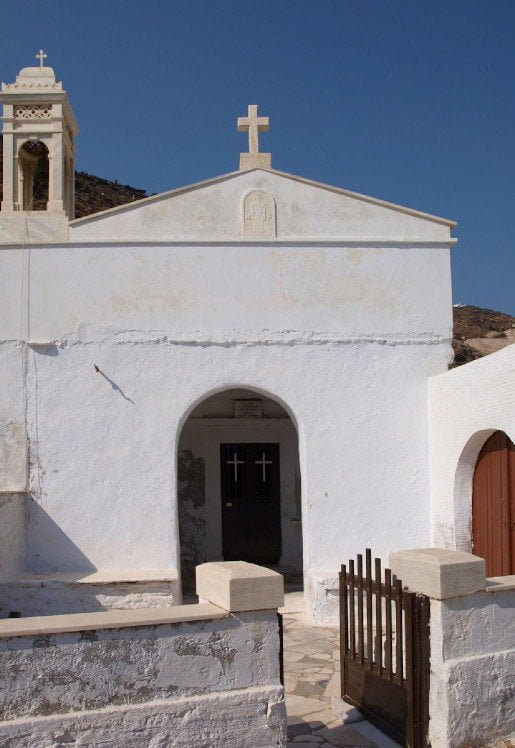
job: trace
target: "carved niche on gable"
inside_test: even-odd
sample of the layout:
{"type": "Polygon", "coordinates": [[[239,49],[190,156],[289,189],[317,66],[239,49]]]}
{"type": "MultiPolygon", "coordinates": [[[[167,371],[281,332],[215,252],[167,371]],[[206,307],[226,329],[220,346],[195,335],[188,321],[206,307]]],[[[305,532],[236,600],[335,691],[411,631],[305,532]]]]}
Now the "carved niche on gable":
{"type": "Polygon", "coordinates": [[[276,235],[276,215],[275,202],[272,196],[264,191],[254,190],[249,193],[244,197],[243,204],[243,237],[268,238],[274,238],[276,235]]]}

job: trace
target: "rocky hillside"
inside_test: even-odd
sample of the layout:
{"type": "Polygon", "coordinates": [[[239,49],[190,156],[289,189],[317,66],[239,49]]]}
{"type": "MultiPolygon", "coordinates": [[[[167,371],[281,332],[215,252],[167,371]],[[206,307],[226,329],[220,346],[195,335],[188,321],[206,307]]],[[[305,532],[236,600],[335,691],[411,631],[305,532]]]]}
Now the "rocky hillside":
{"type": "MultiPolygon", "coordinates": [[[[90,214],[131,202],[147,196],[146,191],[94,176],[84,172],[76,172],[75,179],[75,194],[76,218],[80,218],[90,214]]],[[[35,177],[35,189],[34,210],[42,209],[46,202],[47,196],[46,191],[47,177],[43,168],[35,177]]],[[[2,193],[3,152],[2,139],[0,135],[0,200],[2,193]]]]}
{"type": "Polygon", "coordinates": [[[135,188],[90,175],[85,172],[76,172],[75,181],[75,198],[76,218],[80,218],[90,214],[135,201],[147,196],[145,190],[135,188]]]}
{"type": "Polygon", "coordinates": [[[454,326],[453,345],[455,354],[453,366],[458,366],[498,350],[508,345],[515,343],[515,317],[501,312],[476,307],[469,305],[462,305],[453,307],[454,326]]]}
{"type": "MultiPolygon", "coordinates": [[[[515,342],[515,317],[499,312],[468,305],[454,307],[454,331],[453,346],[455,354],[452,366],[458,366],[498,350],[503,347],[515,342]]],[[[123,185],[82,172],[76,172],[75,186],[76,190],[76,218],[138,200],[146,196],[145,190],[123,185]]],[[[45,200],[44,189],[39,189],[39,197],[35,202],[36,206],[42,206],[45,200]]],[[[2,145],[0,136],[0,200],[2,187],[2,145]]]]}

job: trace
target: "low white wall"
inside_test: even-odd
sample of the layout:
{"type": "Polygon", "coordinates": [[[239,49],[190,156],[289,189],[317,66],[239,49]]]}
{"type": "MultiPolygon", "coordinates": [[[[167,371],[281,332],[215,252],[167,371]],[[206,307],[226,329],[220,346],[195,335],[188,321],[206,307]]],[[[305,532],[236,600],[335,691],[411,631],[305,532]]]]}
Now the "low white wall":
{"type": "Polygon", "coordinates": [[[0,668],[11,675],[0,683],[0,743],[15,748],[32,745],[55,745],[66,735],[66,741],[89,746],[104,744],[140,746],[159,745],[187,747],[194,745],[254,747],[285,744],[286,717],[283,688],[280,682],[279,627],[276,609],[231,613],[209,603],[155,610],[119,611],[26,619],[11,619],[0,623],[0,668]]]}
{"type": "Polygon", "coordinates": [[[431,503],[431,535],[432,545],[466,551],[471,551],[472,494],[473,474],[478,455],[486,439],[496,430],[502,430],[515,442],[515,344],[503,350],[442,374],[430,378],[428,388],[430,448],[431,503]]]}
{"type": "Polygon", "coordinates": [[[181,603],[181,593],[179,587],[179,579],[108,581],[98,581],[83,579],[69,579],[67,574],[51,576],[25,574],[0,584],[0,619],[15,613],[24,616],[34,616],[68,614],[116,609],[155,608],[173,605],[181,603]]]}
{"type": "Polygon", "coordinates": [[[433,748],[461,748],[484,745],[515,732],[515,578],[504,578],[513,580],[511,585],[499,585],[485,592],[478,592],[446,600],[431,600],[431,669],[429,737],[433,748]]]}

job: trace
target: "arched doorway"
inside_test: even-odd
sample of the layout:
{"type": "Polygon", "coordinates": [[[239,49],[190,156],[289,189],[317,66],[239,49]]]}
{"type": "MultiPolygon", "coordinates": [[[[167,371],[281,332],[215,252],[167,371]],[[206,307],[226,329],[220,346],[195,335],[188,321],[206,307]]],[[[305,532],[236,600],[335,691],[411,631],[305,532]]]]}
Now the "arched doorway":
{"type": "Polygon", "coordinates": [[[503,576],[515,573],[515,446],[504,432],[496,431],[484,444],[479,454],[475,467],[473,483],[472,522],[473,553],[486,559],[486,576],[503,576]]]}
{"type": "Polygon", "coordinates": [[[196,406],[187,419],[180,434],[178,452],[178,501],[183,589],[192,589],[195,565],[214,560],[243,560],[278,567],[292,580],[302,581],[301,490],[297,430],[285,408],[271,396],[244,389],[229,389],[209,397],[196,406]]]}
{"type": "Polygon", "coordinates": [[[49,198],[49,154],[47,146],[39,140],[31,140],[24,143],[19,149],[20,177],[20,197],[22,210],[29,211],[46,210],[49,198]]]}

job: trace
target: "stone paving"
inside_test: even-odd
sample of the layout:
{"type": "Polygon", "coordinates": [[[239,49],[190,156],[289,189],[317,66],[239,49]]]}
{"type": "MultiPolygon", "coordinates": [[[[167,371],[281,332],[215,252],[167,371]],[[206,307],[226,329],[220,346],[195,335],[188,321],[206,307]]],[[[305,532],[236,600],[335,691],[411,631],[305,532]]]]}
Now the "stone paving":
{"type": "Polygon", "coordinates": [[[292,748],[329,748],[347,746],[377,746],[381,748],[397,748],[397,744],[384,735],[350,707],[346,719],[356,718],[361,720],[345,725],[341,716],[332,707],[332,697],[340,697],[340,670],[338,630],[334,628],[312,626],[304,610],[302,591],[286,594],[285,606],[283,610],[284,634],[284,659],[286,702],[288,717],[288,745],[292,748]]]}

